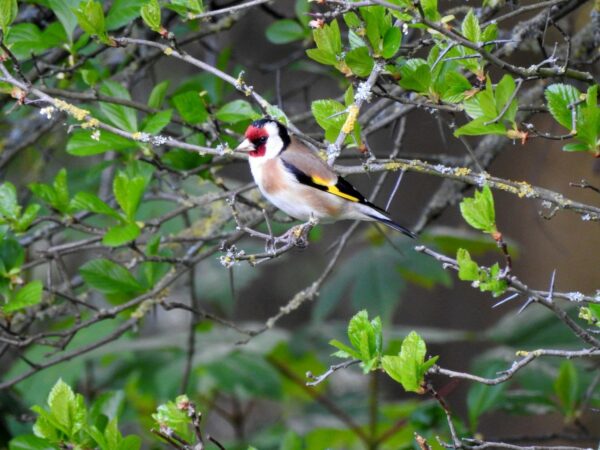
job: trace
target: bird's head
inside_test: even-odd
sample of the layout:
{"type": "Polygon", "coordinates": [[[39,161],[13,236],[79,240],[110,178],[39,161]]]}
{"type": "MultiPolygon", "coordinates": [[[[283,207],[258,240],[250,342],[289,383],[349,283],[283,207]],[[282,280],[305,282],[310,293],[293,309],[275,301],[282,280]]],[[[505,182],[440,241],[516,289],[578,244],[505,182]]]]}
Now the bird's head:
{"type": "Polygon", "coordinates": [[[290,137],[285,126],[276,120],[268,118],[264,118],[255,121],[248,127],[245,133],[245,138],[235,150],[248,153],[250,157],[259,157],[269,159],[278,156],[282,151],[286,149],[290,142],[290,137]]]}

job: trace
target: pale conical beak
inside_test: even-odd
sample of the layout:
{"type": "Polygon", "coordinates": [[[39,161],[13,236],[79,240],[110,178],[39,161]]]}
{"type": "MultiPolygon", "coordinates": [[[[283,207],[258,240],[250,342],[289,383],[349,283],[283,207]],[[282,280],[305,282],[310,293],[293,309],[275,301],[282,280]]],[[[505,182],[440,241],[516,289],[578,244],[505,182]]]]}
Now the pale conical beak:
{"type": "Polygon", "coordinates": [[[255,146],[247,139],[245,139],[233,150],[246,153],[252,151],[256,150],[255,146]]]}

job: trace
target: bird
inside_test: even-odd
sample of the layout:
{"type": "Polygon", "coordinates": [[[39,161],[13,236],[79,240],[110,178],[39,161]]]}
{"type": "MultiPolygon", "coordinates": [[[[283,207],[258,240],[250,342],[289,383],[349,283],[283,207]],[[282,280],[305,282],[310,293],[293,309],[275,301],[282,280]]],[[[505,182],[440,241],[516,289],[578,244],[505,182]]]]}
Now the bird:
{"type": "Polygon", "coordinates": [[[260,191],[266,199],[288,215],[301,221],[307,221],[314,217],[324,224],[341,220],[355,220],[379,222],[412,238],[416,238],[416,234],[392,220],[386,211],[370,202],[347,181],[326,164],[314,151],[289,133],[285,125],[275,119],[265,117],[251,123],[246,130],[243,139],[234,151],[247,153],[252,175],[260,191]]]}

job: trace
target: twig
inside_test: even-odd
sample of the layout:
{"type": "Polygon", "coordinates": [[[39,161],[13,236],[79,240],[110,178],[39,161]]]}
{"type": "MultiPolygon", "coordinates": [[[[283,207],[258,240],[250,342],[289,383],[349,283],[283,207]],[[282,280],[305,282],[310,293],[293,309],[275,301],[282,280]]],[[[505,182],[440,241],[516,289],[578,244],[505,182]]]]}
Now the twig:
{"type": "Polygon", "coordinates": [[[371,91],[383,69],[381,62],[376,61],[367,80],[359,85],[356,92],[353,104],[349,107],[348,116],[344,125],[340,131],[331,149],[328,149],[328,163],[331,167],[339,155],[340,154],[342,145],[347,136],[354,128],[361,107],[365,102],[370,101],[371,91]]]}
{"type": "Polygon", "coordinates": [[[600,349],[596,348],[588,348],[580,350],[574,350],[540,349],[532,351],[521,351],[517,353],[523,357],[519,360],[513,362],[509,369],[502,372],[498,377],[492,378],[487,378],[464,372],[455,371],[443,368],[436,365],[430,369],[430,373],[444,375],[453,378],[458,378],[488,385],[498,385],[512,378],[515,374],[538,358],[543,356],[567,358],[567,359],[578,358],[592,358],[600,356],[600,349]]]}
{"type": "Polygon", "coordinates": [[[346,166],[336,165],[335,170],[339,173],[347,175],[348,174],[368,173],[384,171],[402,170],[441,177],[465,183],[471,185],[480,186],[487,183],[493,189],[497,189],[517,196],[521,198],[539,199],[566,210],[571,210],[585,216],[588,220],[600,221],[600,207],[591,206],[567,198],[561,194],[547,189],[535,186],[523,181],[519,182],[500,178],[485,174],[474,173],[471,169],[463,167],[450,167],[440,164],[433,165],[420,161],[397,158],[392,160],[380,160],[368,161],[362,166],[346,166]]]}
{"type": "Polygon", "coordinates": [[[313,375],[312,372],[307,372],[306,375],[307,378],[314,381],[306,382],[306,386],[315,386],[326,380],[330,376],[334,373],[339,370],[345,369],[353,365],[360,363],[360,360],[350,360],[339,364],[330,366],[328,370],[322,374],[317,376],[313,375]]]}
{"type": "Polygon", "coordinates": [[[583,179],[582,179],[580,183],[578,183],[570,182],[569,185],[573,187],[577,187],[585,189],[589,189],[595,192],[600,194],[600,188],[597,187],[590,184],[587,180],[583,179]]]}
{"type": "Polygon", "coordinates": [[[522,85],[523,83],[523,79],[519,77],[516,81],[516,86],[509,98],[496,118],[493,119],[484,123],[485,126],[490,125],[497,122],[501,120],[504,115],[506,114],[522,85]]]}
{"type": "Polygon", "coordinates": [[[240,4],[229,7],[216,10],[191,15],[187,18],[191,20],[198,19],[203,19],[208,17],[212,17],[225,14],[229,14],[240,10],[249,8],[271,2],[276,0],[252,0],[245,3],[240,4]]]}

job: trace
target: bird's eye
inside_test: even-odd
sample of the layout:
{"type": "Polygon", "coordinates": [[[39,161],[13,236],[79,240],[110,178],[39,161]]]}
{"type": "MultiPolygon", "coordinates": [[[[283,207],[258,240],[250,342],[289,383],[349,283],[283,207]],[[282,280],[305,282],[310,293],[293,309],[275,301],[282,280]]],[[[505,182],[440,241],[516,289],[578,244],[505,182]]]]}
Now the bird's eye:
{"type": "Polygon", "coordinates": [[[263,137],[258,138],[257,143],[258,144],[260,145],[266,142],[267,141],[267,137],[265,136],[261,136],[263,137]]]}

